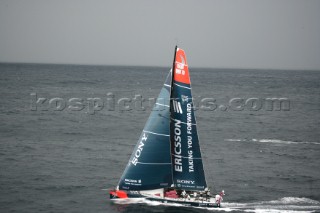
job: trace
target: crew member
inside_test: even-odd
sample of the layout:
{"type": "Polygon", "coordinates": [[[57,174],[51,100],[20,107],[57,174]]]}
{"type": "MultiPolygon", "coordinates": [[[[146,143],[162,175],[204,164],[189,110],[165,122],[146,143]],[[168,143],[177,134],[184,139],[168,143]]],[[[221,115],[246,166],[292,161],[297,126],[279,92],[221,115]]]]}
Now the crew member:
{"type": "Polygon", "coordinates": [[[219,195],[218,193],[215,197],[216,204],[220,207],[220,203],[223,201],[223,197],[225,194],[224,195],[224,190],[222,190],[219,195]]]}

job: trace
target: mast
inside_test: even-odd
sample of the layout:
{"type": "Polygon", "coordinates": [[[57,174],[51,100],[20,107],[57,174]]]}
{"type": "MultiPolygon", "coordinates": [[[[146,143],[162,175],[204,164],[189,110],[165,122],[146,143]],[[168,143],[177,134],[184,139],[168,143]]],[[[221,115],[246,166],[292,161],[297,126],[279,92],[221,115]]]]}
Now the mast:
{"type": "MultiPolygon", "coordinates": [[[[172,118],[172,110],[171,103],[173,87],[174,77],[175,68],[175,64],[177,48],[178,48],[176,44],[175,48],[174,53],[173,63],[171,71],[172,75],[171,73],[171,82],[169,103],[170,108],[169,111],[169,126],[172,118]]],[[[170,146],[170,152],[171,166],[171,168],[173,164],[172,163],[171,151],[172,149],[171,140],[170,142],[171,138],[170,136],[169,140],[170,146]]],[[[172,183],[174,183],[174,178],[172,173],[171,172],[172,183]]],[[[172,134],[171,129],[170,127],[170,135],[172,134]]]]}
{"type": "MultiPolygon", "coordinates": [[[[175,48],[174,53],[173,63],[172,68],[171,72],[172,71],[171,85],[170,96],[170,101],[171,99],[172,92],[173,86],[174,77],[175,65],[176,56],[177,48],[178,48],[176,44],[175,48]]],[[[170,114],[171,112],[171,107],[170,109],[170,114]]]]}

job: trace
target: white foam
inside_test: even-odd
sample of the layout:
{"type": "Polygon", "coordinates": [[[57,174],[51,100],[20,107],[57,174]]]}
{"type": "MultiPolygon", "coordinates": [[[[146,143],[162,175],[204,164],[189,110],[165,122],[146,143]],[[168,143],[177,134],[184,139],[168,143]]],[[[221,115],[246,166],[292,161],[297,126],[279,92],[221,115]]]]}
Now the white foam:
{"type": "Polygon", "coordinates": [[[142,198],[124,198],[126,199],[120,198],[122,199],[114,199],[110,200],[117,204],[132,204],[145,203],[146,201],[146,199],[142,198]]]}
{"type": "Polygon", "coordinates": [[[287,141],[276,139],[245,139],[226,139],[223,141],[238,142],[253,142],[268,143],[285,144],[298,144],[296,145],[305,144],[309,144],[320,145],[320,142],[310,142],[300,141],[302,142],[294,141],[287,141]]]}
{"type": "Polygon", "coordinates": [[[272,201],[268,201],[268,203],[277,204],[313,204],[320,205],[320,202],[318,201],[307,198],[301,197],[303,198],[297,197],[286,197],[276,200],[272,201]]]}
{"type": "Polygon", "coordinates": [[[244,210],[244,212],[248,212],[261,213],[311,213],[316,211],[301,211],[289,210],[273,209],[255,209],[253,210],[244,210]]]}
{"type": "Polygon", "coordinates": [[[240,139],[225,139],[225,141],[236,142],[240,142],[244,140],[240,139]]]}
{"type": "Polygon", "coordinates": [[[320,210],[320,202],[318,201],[307,198],[291,197],[284,197],[277,200],[265,201],[256,202],[248,203],[223,203],[223,206],[228,208],[229,209],[246,212],[252,212],[259,213],[263,212],[270,213],[287,213],[291,212],[295,213],[308,213],[315,212],[320,210]]]}
{"type": "MultiPolygon", "coordinates": [[[[198,208],[216,211],[229,212],[235,211],[239,212],[270,213],[305,213],[320,212],[320,202],[312,199],[301,197],[303,198],[297,197],[285,197],[275,200],[267,201],[263,201],[247,203],[233,203],[223,202],[221,208],[192,207],[193,208],[198,208]]],[[[130,198],[126,199],[116,199],[114,203],[121,204],[131,204],[144,203],[151,206],[156,206],[160,205],[167,206],[173,206],[180,207],[184,206],[183,204],[165,203],[154,201],[150,201],[143,198],[130,198]]]]}

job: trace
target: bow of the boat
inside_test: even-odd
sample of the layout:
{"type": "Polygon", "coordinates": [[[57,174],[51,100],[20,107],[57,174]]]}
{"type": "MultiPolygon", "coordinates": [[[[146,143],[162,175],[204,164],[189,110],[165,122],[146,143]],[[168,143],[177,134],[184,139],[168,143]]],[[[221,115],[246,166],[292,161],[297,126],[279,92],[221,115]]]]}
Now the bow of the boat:
{"type": "Polygon", "coordinates": [[[127,192],[120,190],[111,190],[109,191],[110,199],[115,199],[120,198],[124,199],[129,197],[128,196],[127,192]]]}

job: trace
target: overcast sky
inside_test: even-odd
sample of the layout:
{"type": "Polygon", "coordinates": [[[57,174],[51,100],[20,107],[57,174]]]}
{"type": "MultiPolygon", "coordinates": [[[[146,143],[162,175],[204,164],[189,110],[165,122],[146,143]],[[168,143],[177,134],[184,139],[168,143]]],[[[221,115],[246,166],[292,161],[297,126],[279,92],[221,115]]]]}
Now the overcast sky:
{"type": "Polygon", "coordinates": [[[320,0],[314,0],[216,0],[204,1],[196,0],[192,1],[182,0],[125,0],[0,0],[0,62],[23,62],[123,65],[171,66],[174,47],[176,43],[186,51],[189,67],[235,68],[310,69],[320,70],[320,0]]]}

